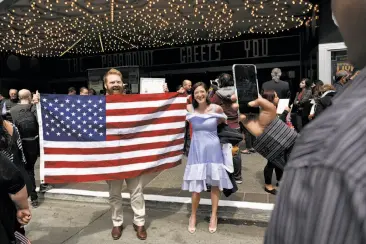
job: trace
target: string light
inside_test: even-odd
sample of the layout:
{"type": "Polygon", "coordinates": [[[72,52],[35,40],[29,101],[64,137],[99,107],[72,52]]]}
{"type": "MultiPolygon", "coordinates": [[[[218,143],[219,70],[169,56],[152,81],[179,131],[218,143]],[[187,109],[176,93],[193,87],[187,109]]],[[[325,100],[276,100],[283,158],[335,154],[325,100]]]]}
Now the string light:
{"type": "Polygon", "coordinates": [[[298,28],[304,24],[309,25],[313,18],[318,19],[318,15],[309,17],[310,11],[319,12],[319,7],[303,0],[244,0],[235,4],[225,0],[107,0],[103,1],[85,0],[31,0],[29,5],[16,5],[6,13],[0,16],[0,37],[2,41],[0,45],[0,51],[8,51],[28,56],[39,56],[44,57],[59,56],[67,54],[76,55],[86,55],[102,53],[109,53],[133,49],[139,49],[178,45],[203,41],[209,42],[236,38],[246,33],[258,33],[273,34],[294,28],[298,28]]]}

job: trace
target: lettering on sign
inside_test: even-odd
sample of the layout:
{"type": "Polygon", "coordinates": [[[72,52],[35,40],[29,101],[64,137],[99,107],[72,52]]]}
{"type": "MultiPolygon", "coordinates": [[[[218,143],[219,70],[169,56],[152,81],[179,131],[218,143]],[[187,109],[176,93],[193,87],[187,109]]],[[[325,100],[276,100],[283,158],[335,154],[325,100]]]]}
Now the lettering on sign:
{"type": "Polygon", "coordinates": [[[147,66],[145,67],[153,66],[153,51],[151,50],[149,51],[145,51],[131,52],[115,54],[107,55],[103,55],[102,58],[102,68],[106,67],[125,66],[147,66]]]}
{"type": "Polygon", "coordinates": [[[200,45],[181,47],[180,50],[180,62],[181,64],[190,63],[197,63],[204,62],[217,61],[221,60],[221,54],[220,45],[221,44],[218,43],[214,44],[210,44],[200,45]]]}
{"type": "Polygon", "coordinates": [[[244,47],[246,54],[246,58],[252,58],[267,57],[268,55],[268,39],[266,38],[262,39],[246,40],[244,42],[244,47]]]}
{"type": "Polygon", "coordinates": [[[343,63],[337,63],[336,72],[343,71],[347,71],[351,73],[353,73],[354,69],[354,66],[349,63],[345,62],[341,62],[343,63]]]}
{"type": "MultiPolygon", "coordinates": [[[[101,68],[127,66],[152,67],[161,66],[167,66],[185,64],[197,64],[206,62],[242,60],[255,58],[259,59],[269,57],[275,53],[284,53],[284,55],[293,54],[297,56],[299,52],[298,45],[287,46],[282,43],[297,43],[299,36],[287,36],[289,37],[273,38],[266,38],[237,41],[230,42],[214,43],[199,45],[193,45],[181,47],[174,47],[143,51],[135,51],[97,56],[84,57],[72,59],[66,59],[70,73],[78,72],[83,72],[87,69],[94,68],[101,68]],[[283,50],[283,52],[278,52],[278,50],[283,50]]],[[[354,67],[344,64],[344,70],[352,71],[354,67]]],[[[342,69],[338,65],[337,69],[342,69]]],[[[277,54],[276,56],[282,56],[277,54]]]]}

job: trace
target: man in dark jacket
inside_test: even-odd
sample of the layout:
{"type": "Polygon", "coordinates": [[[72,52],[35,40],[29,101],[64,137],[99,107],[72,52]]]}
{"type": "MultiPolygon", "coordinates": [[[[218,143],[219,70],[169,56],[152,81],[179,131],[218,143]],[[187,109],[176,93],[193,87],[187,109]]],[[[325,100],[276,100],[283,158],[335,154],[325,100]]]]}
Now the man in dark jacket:
{"type": "Polygon", "coordinates": [[[18,91],[15,89],[10,89],[9,92],[9,99],[6,99],[2,101],[1,106],[2,111],[2,115],[4,118],[5,119],[11,122],[12,122],[12,118],[10,114],[10,109],[19,103],[18,95],[18,91]]]}
{"type": "Polygon", "coordinates": [[[39,132],[37,116],[36,106],[32,104],[32,96],[30,91],[24,89],[19,91],[19,95],[20,103],[16,105],[10,109],[10,113],[13,120],[13,123],[17,126],[22,143],[25,158],[27,163],[25,166],[25,168],[32,183],[32,191],[28,192],[31,198],[31,203],[34,208],[38,207],[38,196],[36,190],[35,172],[35,168],[34,168],[38,158],[39,146],[39,140],[38,136],[39,132]]]}
{"type": "MultiPolygon", "coordinates": [[[[240,133],[240,127],[238,119],[238,112],[232,108],[231,96],[235,94],[235,89],[233,80],[231,75],[224,73],[218,77],[218,84],[221,84],[221,88],[217,90],[210,100],[213,103],[221,106],[224,112],[227,116],[227,124],[231,127],[229,128],[235,129],[240,133]]],[[[241,171],[242,167],[241,158],[241,154],[239,150],[237,150],[233,157],[234,171],[234,176],[235,180],[238,184],[242,184],[242,176],[241,171]]]]}
{"type": "Polygon", "coordinates": [[[288,82],[287,82],[280,80],[282,74],[280,69],[278,68],[274,68],[271,73],[272,78],[273,79],[262,84],[262,92],[266,90],[274,90],[277,94],[277,96],[281,99],[286,99],[290,97],[290,91],[288,82]]]}
{"type": "Polygon", "coordinates": [[[324,85],[322,89],[322,95],[316,102],[315,108],[314,115],[315,118],[319,116],[326,108],[331,106],[333,97],[336,95],[336,92],[334,87],[330,85],[324,85]]]}

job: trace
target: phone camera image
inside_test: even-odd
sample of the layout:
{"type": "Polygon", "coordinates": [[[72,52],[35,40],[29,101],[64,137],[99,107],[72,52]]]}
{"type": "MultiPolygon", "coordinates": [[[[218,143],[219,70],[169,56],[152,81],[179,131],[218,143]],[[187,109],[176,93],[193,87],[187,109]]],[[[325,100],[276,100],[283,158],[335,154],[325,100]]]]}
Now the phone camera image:
{"type": "Polygon", "coordinates": [[[237,92],[237,95],[240,113],[247,114],[259,114],[259,108],[254,108],[249,106],[248,103],[258,98],[258,88],[256,72],[256,67],[253,65],[244,65],[238,64],[233,66],[234,81],[237,92]]]}

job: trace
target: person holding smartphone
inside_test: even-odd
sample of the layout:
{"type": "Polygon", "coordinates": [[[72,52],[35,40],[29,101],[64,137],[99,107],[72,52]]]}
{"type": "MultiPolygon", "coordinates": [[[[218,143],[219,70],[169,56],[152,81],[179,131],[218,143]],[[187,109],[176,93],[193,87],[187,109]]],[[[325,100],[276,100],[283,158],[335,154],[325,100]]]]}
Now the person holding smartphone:
{"type": "Polygon", "coordinates": [[[366,182],[366,128],[365,124],[366,112],[365,108],[366,100],[366,34],[364,30],[366,25],[366,0],[332,0],[332,9],[343,38],[348,49],[348,58],[353,65],[362,69],[360,73],[354,80],[348,81],[347,87],[332,100],[332,104],[315,120],[309,123],[302,132],[305,136],[300,135],[277,118],[275,106],[261,97],[251,102],[250,106],[262,108],[256,120],[247,120],[244,114],[239,117],[249,131],[258,138],[255,147],[261,155],[275,163],[279,167],[284,168],[284,173],[281,185],[267,230],[264,244],[349,244],[364,244],[366,240],[366,194],[365,190],[366,182]],[[281,160],[277,156],[283,153],[290,156],[288,161],[281,160]]]}

